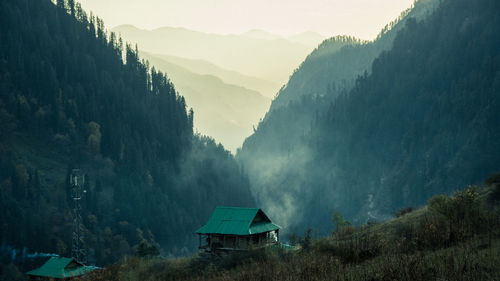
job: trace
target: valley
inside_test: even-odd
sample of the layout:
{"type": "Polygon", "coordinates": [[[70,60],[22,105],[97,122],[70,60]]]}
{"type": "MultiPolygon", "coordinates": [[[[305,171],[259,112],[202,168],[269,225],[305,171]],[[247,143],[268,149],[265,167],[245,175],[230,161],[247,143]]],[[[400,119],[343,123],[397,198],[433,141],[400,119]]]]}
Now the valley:
{"type": "Polygon", "coordinates": [[[90,269],[75,280],[498,280],[499,276],[500,184],[500,4],[494,0],[419,0],[386,25],[372,41],[349,35],[325,36],[311,31],[280,34],[257,28],[237,33],[212,33],[165,25],[150,30],[122,24],[107,30],[103,20],[74,0],[7,0],[0,2],[0,232],[0,280],[26,280],[25,273],[41,266],[50,258],[64,267],[90,269]],[[84,249],[85,260],[75,256],[75,247],[84,249]],[[75,168],[86,180],[74,180],[75,168]],[[200,244],[210,250],[198,254],[200,244]]]}

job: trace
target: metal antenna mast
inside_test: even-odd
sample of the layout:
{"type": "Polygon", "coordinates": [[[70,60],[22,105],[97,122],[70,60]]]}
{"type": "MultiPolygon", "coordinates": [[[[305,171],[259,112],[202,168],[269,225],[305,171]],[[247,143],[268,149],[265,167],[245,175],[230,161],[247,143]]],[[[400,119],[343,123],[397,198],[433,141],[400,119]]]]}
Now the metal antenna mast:
{"type": "Polygon", "coordinates": [[[74,202],[73,215],[73,222],[72,245],[72,250],[71,254],[74,259],[81,263],[86,263],[86,246],[84,240],[84,230],[83,223],[81,215],[81,210],[82,210],[80,202],[84,193],[87,191],[82,188],[84,187],[85,179],[84,175],[81,173],[79,169],[73,169],[70,176],[71,192],[71,196],[74,202]]]}

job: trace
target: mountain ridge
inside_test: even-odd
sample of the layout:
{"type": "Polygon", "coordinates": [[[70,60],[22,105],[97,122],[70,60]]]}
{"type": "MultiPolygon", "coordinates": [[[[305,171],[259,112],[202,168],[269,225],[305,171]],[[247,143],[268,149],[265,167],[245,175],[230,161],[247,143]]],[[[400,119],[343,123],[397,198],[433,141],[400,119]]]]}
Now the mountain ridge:
{"type": "MultiPolygon", "coordinates": [[[[395,208],[421,204],[433,194],[453,191],[454,187],[476,182],[492,172],[500,157],[494,142],[500,121],[493,113],[498,105],[495,73],[499,67],[494,47],[497,42],[498,7],[491,1],[485,0],[478,3],[467,0],[461,0],[454,6],[451,1],[416,1],[415,8],[421,3],[430,5],[432,12],[418,11],[422,18],[407,17],[397,29],[398,22],[389,29],[384,29],[379,39],[389,35],[396,39],[383,42],[389,48],[373,58],[370,71],[363,72],[348,88],[333,87],[328,80],[306,87],[293,101],[271,110],[252,136],[247,138],[237,157],[250,175],[252,192],[261,205],[271,208],[269,213],[278,218],[278,223],[297,226],[291,230],[303,230],[311,226],[327,233],[323,223],[337,210],[346,215],[348,219],[358,223],[386,219],[395,208]],[[452,25],[465,26],[459,30],[454,29],[452,25]],[[325,93],[316,95],[312,88],[325,93]]],[[[328,58],[324,58],[324,66],[327,70],[328,58]]],[[[346,69],[345,64],[335,66],[346,69]]],[[[317,78],[312,71],[309,77],[317,78]]],[[[332,74],[325,70],[325,77],[332,74]]]]}

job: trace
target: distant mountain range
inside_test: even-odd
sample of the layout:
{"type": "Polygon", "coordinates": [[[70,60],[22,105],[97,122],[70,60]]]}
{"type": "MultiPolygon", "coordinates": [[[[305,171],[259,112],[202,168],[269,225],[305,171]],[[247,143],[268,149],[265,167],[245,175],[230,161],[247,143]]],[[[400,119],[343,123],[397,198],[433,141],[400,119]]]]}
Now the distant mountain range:
{"type": "Polygon", "coordinates": [[[283,39],[308,46],[315,47],[325,39],[325,37],[315,32],[308,31],[296,34],[291,36],[285,37],[267,32],[263,30],[255,29],[244,33],[240,35],[243,36],[256,39],[272,40],[283,39]]]}
{"type": "Polygon", "coordinates": [[[260,78],[264,80],[270,80],[275,83],[281,85],[285,83],[292,72],[323,38],[319,34],[308,32],[285,38],[259,30],[254,30],[238,35],[233,34],[225,35],[204,33],[183,28],[163,27],[152,30],[144,30],[131,25],[120,25],[111,30],[121,35],[126,41],[139,44],[139,49],[148,52],[158,54],[164,54],[186,58],[207,60],[221,67],[235,71],[246,75],[260,78]]]}
{"type": "MultiPolygon", "coordinates": [[[[226,83],[216,76],[209,74],[197,74],[200,72],[221,74],[221,76],[248,81],[245,76],[218,68],[214,65],[206,62],[159,55],[157,56],[142,51],[141,56],[146,59],[159,70],[166,72],[169,78],[174,82],[177,89],[186,99],[187,105],[195,109],[194,125],[200,133],[213,137],[219,141],[223,141],[225,147],[234,152],[243,142],[244,138],[252,133],[252,128],[267,111],[271,102],[269,98],[262,96],[259,92],[236,85],[226,83]],[[178,62],[179,64],[173,63],[172,61],[178,62]],[[192,68],[197,72],[191,71],[192,68]]],[[[258,82],[257,78],[253,79],[258,82]]]]}
{"type": "Polygon", "coordinates": [[[225,83],[242,86],[248,89],[257,91],[265,97],[272,98],[282,85],[270,81],[255,77],[244,75],[237,72],[220,67],[211,62],[200,59],[190,59],[174,56],[162,54],[152,54],[148,54],[155,57],[182,67],[194,73],[204,75],[210,75],[215,76],[222,80],[225,83]]]}
{"type": "Polygon", "coordinates": [[[221,35],[203,33],[182,28],[164,27],[153,30],[143,30],[130,25],[122,25],[111,29],[127,41],[135,43],[152,65],[166,73],[196,113],[193,123],[200,133],[212,136],[234,152],[239,147],[268,109],[272,99],[300,63],[324,38],[319,34],[312,32],[306,32],[288,37],[284,37],[261,30],[253,30],[240,34],[221,35]]]}

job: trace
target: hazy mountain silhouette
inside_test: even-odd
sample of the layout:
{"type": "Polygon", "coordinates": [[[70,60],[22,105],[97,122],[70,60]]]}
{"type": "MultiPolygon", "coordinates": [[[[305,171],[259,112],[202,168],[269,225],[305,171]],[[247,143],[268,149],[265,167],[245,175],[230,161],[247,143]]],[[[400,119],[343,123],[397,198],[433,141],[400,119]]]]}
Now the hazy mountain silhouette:
{"type": "Polygon", "coordinates": [[[325,39],[325,37],[318,33],[308,31],[291,36],[286,38],[290,41],[299,43],[304,45],[311,46],[315,47],[325,39]]]}
{"type": "Polygon", "coordinates": [[[245,88],[258,91],[261,94],[269,98],[273,98],[281,86],[281,85],[255,77],[247,76],[231,70],[224,69],[210,62],[199,59],[189,59],[173,56],[161,54],[149,54],[155,57],[182,67],[196,74],[209,75],[216,76],[226,83],[245,87],[245,88]]]}
{"type": "Polygon", "coordinates": [[[283,37],[282,36],[275,34],[270,33],[266,31],[259,29],[253,29],[239,35],[244,36],[249,38],[258,39],[271,40],[280,39],[283,37]]]}
{"type": "Polygon", "coordinates": [[[326,38],[320,34],[315,32],[309,31],[304,32],[289,36],[282,36],[275,34],[270,33],[266,31],[258,29],[254,29],[241,34],[243,36],[255,39],[273,40],[280,39],[285,39],[289,41],[309,46],[315,47],[326,38]]]}
{"type": "MultiPolygon", "coordinates": [[[[213,136],[234,151],[252,131],[252,127],[262,118],[269,102],[246,89],[256,90],[264,96],[273,97],[292,71],[313,47],[294,42],[260,30],[254,30],[241,35],[227,35],[209,34],[181,28],[164,27],[153,30],[142,30],[130,25],[123,25],[112,29],[129,41],[138,43],[138,48],[163,60],[161,69],[172,68],[170,75],[175,76],[174,83],[179,85],[179,89],[188,99],[199,114],[195,118],[196,127],[201,131],[213,136]],[[213,75],[220,78],[193,76],[191,74],[213,75]],[[249,93],[250,97],[245,97],[244,93],[249,93]],[[192,73],[188,76],[186,70],[192,73]],[[180,70],[179,66],[185,69],[180,70]]],[[[300,41],[317,40],[320,36],[313,33],[305,33],[295,36],[293,40],[300,41]]]]}
{"type": "MultiPolygon", "coordinates": [[[[212,75],[205,75],[194,73],[183,67],[165,60],[145,52],[141,52],[141,56],[149,61],[151,65],[162,71],[166,72],[178,91],[186,98],[186,102],[195,110],[194,122],[194,126],[199,132],[213,137],[218,141],[222,142],[226,147],[234,152],[242,143],[246,136],[253,132],[253,126],[258,124],[259,120],[265,113],[268,109],[271,101],[254,90],[250,90],[240,86],[225,83],[219,78],[212,75]]],[[[179,60],[178,61],[185,62],[185,60],[179,60]]]]}
{"type": "MultiPolygon", "coordinates": [[[[230,35],[208,34],[183,28],[163,27],[152,30],[143,30],[130,25],[122,25],[112,29],[112,31],[119,33],[128,41],[138,43],[141,50],[157,54],[164,54],[193,59],[201,59],[209,61],[223,68],[236,71],[243,74],[271,81],[280,85],[284,84],[292,72],[314,47],[294,42],[281,38],[271,40],[240,35],[230,35]]],[[[262,36],[262,32],[250,32],[262,36]]]]}

